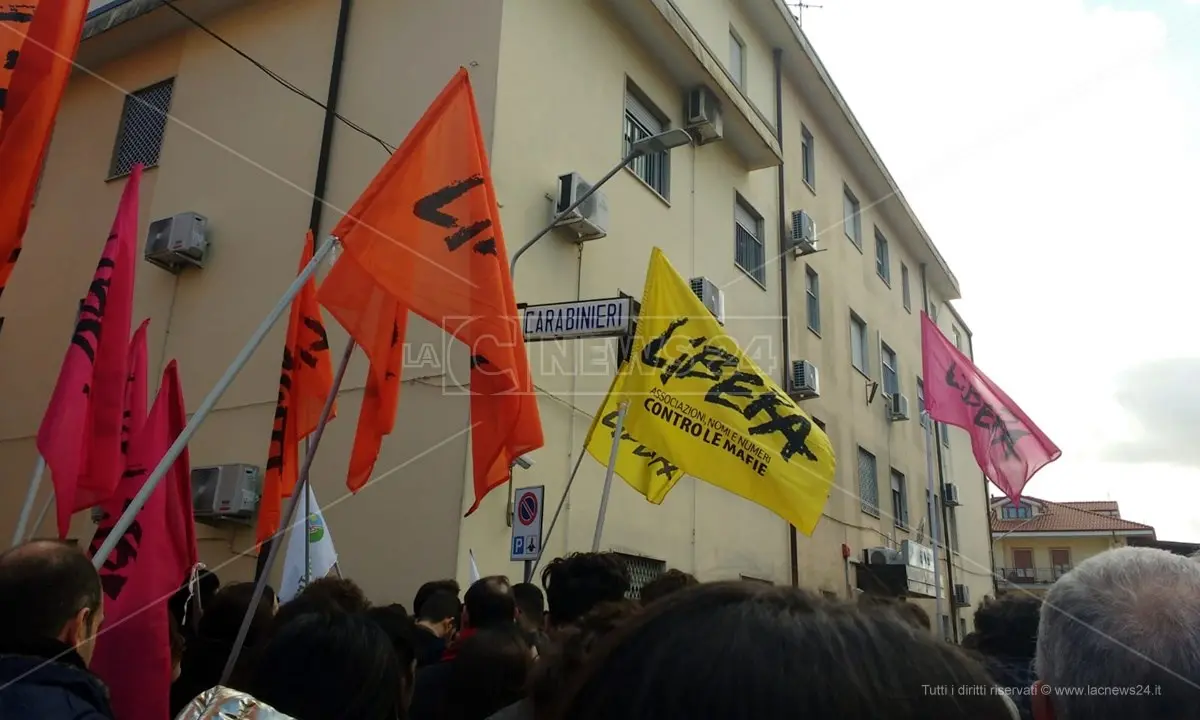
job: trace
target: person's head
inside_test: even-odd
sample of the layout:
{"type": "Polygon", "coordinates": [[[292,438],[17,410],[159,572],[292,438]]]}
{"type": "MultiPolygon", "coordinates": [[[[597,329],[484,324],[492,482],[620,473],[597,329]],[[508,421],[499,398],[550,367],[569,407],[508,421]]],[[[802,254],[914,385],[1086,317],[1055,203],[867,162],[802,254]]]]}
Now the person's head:
{"type": "Polygon", "coordinates": [[[669,569],[659,576],[642,587],[640,593],[640,602],[644,606],[654,602],[675,592],[698,584],[698,580],[692,575],[676,569],[669,569]]]}
{"type": "Polygon", "coordinates": [[[482,578],[471,585],[464,594],[463,626],[478,630],[486,628],[514,624],[517,612],[515,602],[508,579],[502,576],[490,576],[482,578]]]}
{"type": "Polygon", "coordinates": [[[412,610],[414,616],[420,617],[424,604],[434,593],[441,592],[446,592],[450,593],[457,599],[461,592],[461,588],[458,582],[453,579],[444,579],[424,583],[418,590],[414,596],[412,610]]]}
{"type": "Polygon", "coordinates": [[[600,603],[620,601],[629,590],[630,580],[626,565],[619,556],[613,553],[590,553],[574,553],[552,560],[542,572],[541,580],[546,592],[549,623],[555,627],[576,621],[600,603]]]}
{"type": "Polygon", "coordinates": [[[21,545],[0,554],[0,649],[41,641],[56,640],[73,646],[85,663],[90,662],[94,648],[94,640],[103,619],[101,585],[98,573],[81,550],[69,544],[57,541],[38,540],[21,545]]]}
{"type": "MultiPolygon", "coordinates": [[[[209,602],[200,618],[197,636],[208,641],[222,641],[231,643],[236,639],[239,629],[253,598],[255,584],[251,582],[230,583],[219,589],[209,602]]],[[[253,647],[263,640],[271,624],[275,607],[275,594],[269,587],[264,587],[264,591],[253,614],[249,632],[245,642],[247,646],[253,647]]]]}
{"type": "Polygon", "coordinates": [[[371,606],[362,590],[350,580],[326,577],[316,580],[309,584],[293,599],[279,606],[272,625],[271,635],[300,616],[312,613],[326,614],[337,613],[363,613],[371,606]]]}
{"type": "Polygon", "coordinates": [[[403,716],[404,673],[389,636],[378,624],[361,613],[330,612],[301,615],[283,626],[269,641],[260,653],[254,674],[247,689],[255,698],[288,715],[306,720],[393,720],[403,716]]]}
{"type": "Polygon", "coordinates": [[[462,643],[457,655],[451,663],[443,717],[447,720],[483,720],[523,697],[533,659],[530,647],[514,623],[486,628],[474,634],[462,643]]]}
{"type": "Polygon", "coordinates": [[[727,720],[789,720],[796,717],[831,718],[876,718],[882,720],[1012,720],[1009,702],[997,695],[936,694],[928,689],[957,686],[990,686],[990,678],[979,664],[956,648],[885,613],[863,612],[850,603],[819,598],[799,589],[744,582],[706,584],[678,592],[644,609],[596,648],[584,668],[546,718],[578,720],[658,720],[662,718],[717,717],[727,720]]]}
{"type": "Polygon", "coordinates": [[[530,696],[536,713],[553,706],[565,687],[577,676],[594,647],[641,610],[641,606],[630,599],[599,605],[572,624],[559,628],[555,641],[545,655],[540,657],[532,672],[530,683],[530,696]]]}
{"type": "Polygon", "coordinates": [[[858,601],[860,608],[867,612],[877,612],[892,613],[897,617],[915,627],[932,632],[932,622],[927,612],[916,604],[893,598],[865,595],[861,595],[858,601]]]}
{"type": "Polygon", "coordinates": [[[414,632],[414,622],[403,606],[399,604],[373,607],[367,611],[367,617],[376,623],[387,635],[397,656],[402,672],[403,691],[401,697],[402,707],[407,708],[411,702],[416,670],[416,656],[414,632]]]}
{"type": "Polygon", "coordinates": [[[201,569],[197,575],[197,581],[194,587],[190,584],[190,578],[179,588],[169,601],[169,607],[172,615],[180,625],[185,635],[196,631],[200,615],[209,604],[221,585],[219,577],[207,569],[201,569]]]}
{"type": "Polygon", "coordinates": [[[448,591],[441,590],[435,592],[425,599],[420,612],[416,616],[416,623],[422,626],[440,638],[448,638],[453,632],[462,611],[462,606],[456,594],[448,591]]]}
{"type": "Polygon", "coordinates": [[[519,583],[512,586],[511,590],[519,612],[519,621],[522,627],[528,632],[540,631],[544,625],[545,603],[544,595],[539,587],[532,583],[519,583]]]}
{"type": "Polygon", "coordinates": [[[1087,559],[1051,585],[1042,606],[1036,646],[1035,669],[1039,684],[1053,689],[1082,688],[1076,694],[1036,692],[1032,695],[1034,715],[1041,720],[1136,720],[1180,717],[1181,709],[1200,705],[1200,693],[1195,684],[1200,675],[1200,563],[1153,548],[1120,548],[1087,559]],[[1091,693],[1090,688],[1149,687],[1151,694],[1091,693]]]}
{"type": "Polygon", "coordinates": [[[168,616],[167,620],[168,624],[170,654],[172,666],[172,682],[178,679],[181,673],[181,667],[184,649],[185,649],[185,640],[177,622],[173,616],[168,616]]]}
{"type": "Polygon", "coordinates": [[[982,603],[976,610],[973,620],[975,634],[974,649],[986,656],[1026,661],[1034,660],[1042,603],[1040,598],[1018,593],[1009,593],[982,603]]]}

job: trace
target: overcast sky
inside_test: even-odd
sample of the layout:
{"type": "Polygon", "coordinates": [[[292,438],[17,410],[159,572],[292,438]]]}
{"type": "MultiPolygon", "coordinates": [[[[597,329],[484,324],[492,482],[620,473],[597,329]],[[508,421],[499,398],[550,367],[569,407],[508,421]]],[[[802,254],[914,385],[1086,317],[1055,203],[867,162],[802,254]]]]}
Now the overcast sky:
{"type": "Polygon", "coordinates": [[[1026,494],[1053,500],[1118,500],[1123,517],[1156,526],[1160,540],[1200,540],[1200,217],[1200,0],[1007,0],[810,0],[818,7],[803,9],[802,26],[914,209],[960,280],[964,299],[955,303],[974,333],[977,364],[1015,399],[1063,450],[1063,457],[1034,476],[1026,494]]]}

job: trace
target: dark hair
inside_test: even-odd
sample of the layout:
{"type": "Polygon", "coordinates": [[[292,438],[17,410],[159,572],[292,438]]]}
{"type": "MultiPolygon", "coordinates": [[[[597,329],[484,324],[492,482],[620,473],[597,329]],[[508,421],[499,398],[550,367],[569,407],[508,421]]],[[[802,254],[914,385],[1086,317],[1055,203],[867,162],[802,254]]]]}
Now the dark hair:
{"type": "Polygon", "coordinates": [[[545,600],[543,592],[536,584],[523,582],[512,586],[511,590],[517,606],[521,614],[529,618],[538,625],[542,623],[545,610],[545,600]]]}
{"type": "Polygon", "coordinates": [[[185,649],[185,639],[174,617],[168,616],[167,620],[168,624],[170,656],[172,664],[178,664],[182,662],[183,653],[185,649]]]}
{"type": "Polygon", "coordinates": [[[461,612],[461,604],[456,594],[446,591],[436,591],[427,598],[422,606],[421,612],[417,615],[417,619],[426,622],[441,622],[447,619],[457,619],[461,612]]]}
{"type": "Polygon", "coordinates": [[[326,577],[314,581],[308,585],[294,598],[281,606],[275,616],[271,632],[273,636],[281,628],[300,617],[309,614],[361,613],[366,611],[370,606],[369,602],[360,587],[349,580],[332,577],[326,577]]]}
{"type": "Polygon", "coordinates": [[[912,626],[932,632],[933,628],[931,618],[925,610],[916,604],[899,599],[883,596],[861,595],[858,602],[859,606],[867,612],[877,612],[890,613],[912,626]]]}
{"type": "Polygon", "coordinates": [[[530,682],[530,696],[536,713],[553,706],[563,690],[578,674],[595,646],[641,610],[641,606],[630,600],[600,604],[573,624],[561,627],[545,655],[540,657],[533,671],[530,682]]]}
{"type": "Polygon", "coordinates": [[[630,579],[625,563],[614,553],[589,553],[572,554],[552,560],[542,572],[542,584],[545,589],[550,620],[553,625],[561,625],[574,622],[600,603],[618,601],[624,598],[629,589],[630,579]]]}
{"type": "Polygon", "coordinates": [[[500,710],[518,701],[523,697],[533,659],[529,645],[515,625],[486,628],[472,635],[462,643],[450,667],[443,716],[447,720],[484,720],[500,710]]]}
{"type": "Polygon", "coordinates": [[[366,615],[383,629],[390,639],[395,650],[399,661],[407,674],[416,658],[414,629],[414,622],[403,606],[399,604],[373,607],[367,611],[366,615]]]}
{"type": "Polygon", "coordinates": [[[200,615],[208,607],[221,585],[219,577],[214,573],[206,569],[202,569],[198,572],[196,594],[192,596],[188,578],[169,600],[170,612],[179,624],[185,637],[191,636],[197,629],[200,615]]]}
{"type": "Polygon", "coordinates": [[[470,626],[475,629],[480,629],[514,623],[516,616],[516,605],[508,579],[503,576],[488,576],[477,581],[470,586],[464,595],[465,614],[470,626]]]}
{"type": "Polygon", "coordinates": [[[58,638],[67,624],[83,609],[89,609],[95,615],[101,606],[101,584],[98,574],[85,554],[78,548],[68,543],[51,540],[37,540],[15,547],[0,554],[0,643],[29,641],[58,638]]]}
{"type": "Polygon", "coordinates": [[[1005,594],[998,598],[985,601],[976,610],[973,621],[976,636],[974,649],[986,656],[1019,660],[1031,660],[1035,657],[1042,602],[1040,598],[1019,594],[1005,594]]]}
{"type": "Polygon", "coordinates": [[[416,593],[413,600],[412,611],[415,616],[420,617],[425,601],[429,599],[434,593],[441,591],[450,592],[457,599],[461,592],[461,588],[457,580],[451,579],[430,581],[423,584],[416,593]]]}
{"type": "MultiPolygon", "coordinates": [[[[211,641],[234,641],[251,602],[255,586],[254,582],[240,582],[227,585],[219,589],[201,615],[198,630],[198,636],[211,641]]],[[[246,639],[246,645],[252,647],[258,644],[265,636],[271,624],[274,614],[275,594],[269,587],[265,587],[259,603],[253,615],[249,633],[246,639]]]]}
{"type": "Polygon", "coordinates": [[[675,592],[698,584],[698,580],[692,575],[676,569],[669,569],[643,586],[640,592],[640,598],[642,605],[647,605],[675,592]]]}
{"type": "Polygon", "coordinates": [[[835,718],[1011,720],[1008,702],[999,695],[933,694],[929,687],[990,686],[990,679],[980,666],[956,648],[925,632],[877,613],[863,612],[849,603],[819,598],[799,589],[744,582],[704,584],[675,594],[645,609],[598,646],[547,718],[579,720],[658,720],[662,718],[717,717],[727,720],[782,720],[796,717],[835,718]]]}
{"type": "Polygon", "coordinates": [[[362,614],[341,612],[304,615],[283,626],[262,650],[254,677],[247,689],[251,695],[282,713],[306,720],[394,720],[402,714],[401,700],[404,689],[400,663],[386,632],[362,614]]]}

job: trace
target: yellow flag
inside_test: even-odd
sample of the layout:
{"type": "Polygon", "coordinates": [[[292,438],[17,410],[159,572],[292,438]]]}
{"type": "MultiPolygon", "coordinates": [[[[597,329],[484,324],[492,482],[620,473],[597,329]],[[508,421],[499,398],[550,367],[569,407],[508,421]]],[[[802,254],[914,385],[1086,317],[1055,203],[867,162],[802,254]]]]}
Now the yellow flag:
{"type": "Polygon", "coordinates": [[[835,459],[829,439],[778,385],[746,357],[657,248],[653,249],[631,357],[615,379],[589,433],[587,451],[601,463],[607,465],[619,403],[629,403],[614,471],[652,503],[660,503],[684,472],[768,508],[809,536],[816,527],[834,481],[835,459]]]}

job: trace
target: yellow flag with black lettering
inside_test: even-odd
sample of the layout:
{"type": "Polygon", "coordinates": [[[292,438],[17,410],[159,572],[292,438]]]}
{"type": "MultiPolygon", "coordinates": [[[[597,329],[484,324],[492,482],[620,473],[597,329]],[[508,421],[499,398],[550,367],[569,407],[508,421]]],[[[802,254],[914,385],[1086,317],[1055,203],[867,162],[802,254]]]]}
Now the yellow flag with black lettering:
{"type": "Polygon", "coordinates": [[[653,250],[631,356],[617,376],[588,434],[587,451],[596,459],[607,466],[620,403],[628,404],[614,472],[652,503],[660,503],[684,473],[722,488],[775,512],[808,536],[814,531],[834,483],[835,457],[828,437],[771,378],[746,356],[676,272],[659,248],[653,250]]]}

